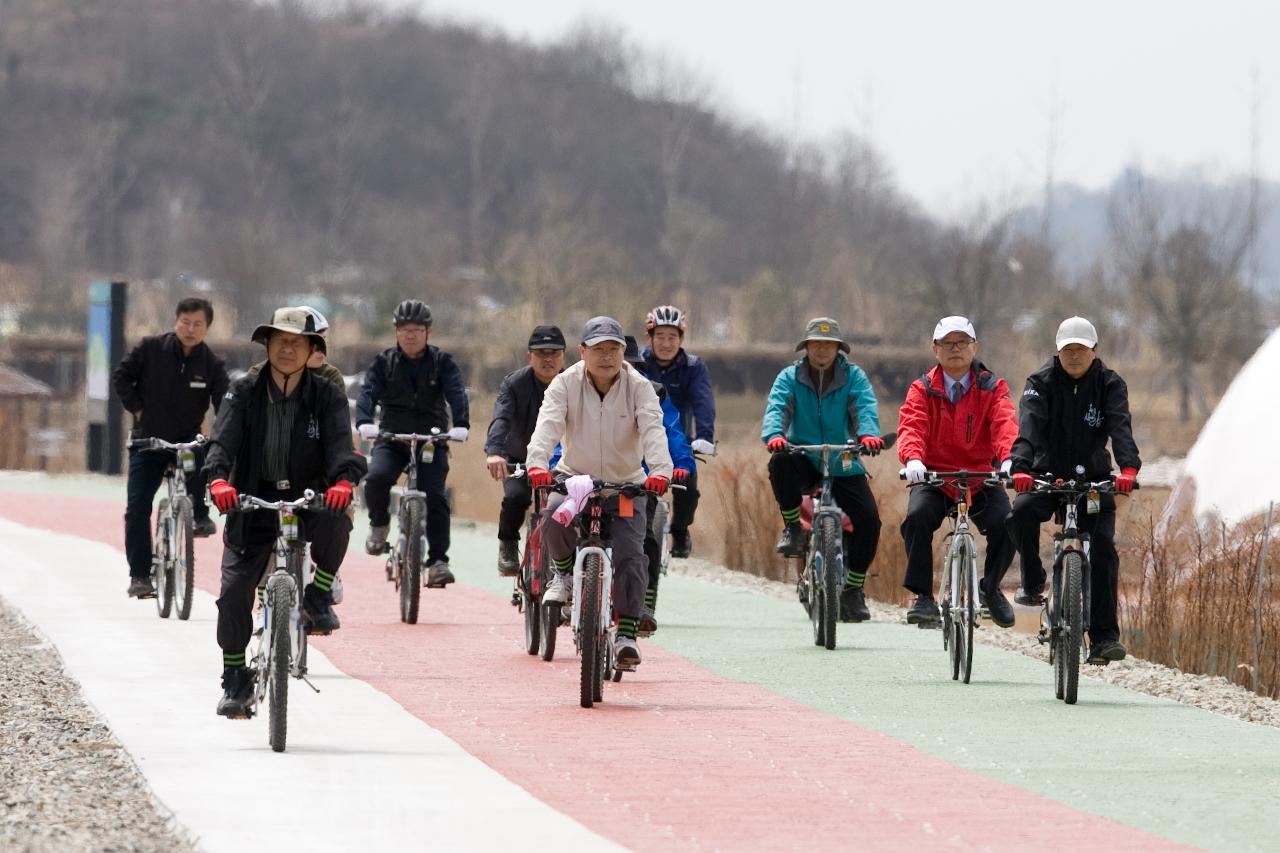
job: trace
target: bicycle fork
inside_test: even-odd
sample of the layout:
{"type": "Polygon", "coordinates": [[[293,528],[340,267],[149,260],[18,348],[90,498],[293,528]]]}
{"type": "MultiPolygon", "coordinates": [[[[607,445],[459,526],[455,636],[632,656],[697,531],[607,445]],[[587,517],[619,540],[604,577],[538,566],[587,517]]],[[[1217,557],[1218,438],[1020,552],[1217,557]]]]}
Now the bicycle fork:
{"type": "Polygon", "coordinates": [[[594,554],[600,556],[601,566],[601,574],[599,587],[601,599],[599,611],[601,624],[596,629],[608,630],[611,611],[612,579],[610,550],[595,545],[580,548],[576,556],[573,572],[573,594],[570,624],[575,633],[580,629],[582,596],[583,568],[586,557],[594,554]]]}

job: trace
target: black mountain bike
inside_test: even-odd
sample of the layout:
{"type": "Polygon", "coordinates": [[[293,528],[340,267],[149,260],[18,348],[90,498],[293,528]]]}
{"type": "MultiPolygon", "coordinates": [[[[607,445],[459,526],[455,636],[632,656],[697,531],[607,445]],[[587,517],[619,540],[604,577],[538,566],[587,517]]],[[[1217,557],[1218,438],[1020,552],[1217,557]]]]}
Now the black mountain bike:
{"type": "Polygon", "coordinates": [[[129,449],[172,453],[163,475],[167,496],[161,500],[155,519],[155,529],[152,541],[151,577],[156,591],[156,605],[160,618],[168,618],[176,605],[177,619],[187,620],[191,614],[194,580],[194,521],[192,500],[187,492],[186,477],[196,471],[196,450],[208,440],[202,435],[197,435],[191,442],[171,443],[155,437],[130,440],[129,449]]]}

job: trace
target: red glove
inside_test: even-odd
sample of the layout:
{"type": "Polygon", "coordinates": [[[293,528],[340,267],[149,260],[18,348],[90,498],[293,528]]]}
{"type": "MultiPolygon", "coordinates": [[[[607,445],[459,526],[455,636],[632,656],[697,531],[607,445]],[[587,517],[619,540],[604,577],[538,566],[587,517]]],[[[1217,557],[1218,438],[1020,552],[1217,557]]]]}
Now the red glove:
{"type": "Polygon", "coordinates": [[[1018,494],[1031,492],[1034,488],[1034,479],[1030,474],[1024,473],[1014,473],[1012,476],[1015,490],[1018,494]]]}
{"type": "Polygon", "coordinates": [[[873,454],[878,454],[884,447],[884,441],[881,437],[872,435],[860,436],[859,440],[863,448],[873,454]]]}
{"type": "Polygon", "coordinates": [[[1115,480],[1116,491],[1121,494],[1127,494],[1131,493],[1136,483],[1137,469],[1131,468],[1122,468],[1121,473],[1115,480]]]}
{"type": "Polygon", "coordinates": [[[238,503],[239,497],[236,489],[230,485],[225,479],[219,479],[212,482],[209,487],[209,493],[216,507],[224,513],[231,511],[238,503]]]}
{"type": "Polygon", "coordinates": [[[530,486],[535,488],[549,486],[553,485],[553,478],[550,472],[543,468],[527,468],[527,473],[530,486]]]}
{"type": "Polygon", "coordinates": [[[768,440],[767,445],[770,452],[776,453],[785,450],[787,446],[787,442],[785,438],[779,435],[768,440]]]}
{"type": "Polygon", "coordinates": [[[686,469],[680,468],[674,468],[672,480],[677,483],[684,483],[687,478],[689,473],[686,469]]]}
{"type": "Polygon", "coordinates": [[[669,481],[667,477],[659,475],[650,475],[645,481],[644,485],[645,489],[653,492],[660,496],[666,493],[669,481]]]}
{"type": "Polygon", "coordinates": [[[346,509],[352,499],[353,485],[348,481],[340,481],[326,490],[325,501],[326,505],[332,512],[340,512],[346,509]]]}

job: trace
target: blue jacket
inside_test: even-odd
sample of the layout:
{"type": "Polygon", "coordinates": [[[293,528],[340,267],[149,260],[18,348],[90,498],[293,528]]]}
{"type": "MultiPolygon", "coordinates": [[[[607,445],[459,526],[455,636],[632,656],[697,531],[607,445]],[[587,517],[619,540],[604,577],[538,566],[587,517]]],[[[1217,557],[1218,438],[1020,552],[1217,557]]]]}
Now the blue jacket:
{"type": "MultiPolygon", "coordinates": [[[[681,427],[679,413],[667,395],[660,395],[661,399],[669,451],[675,468],[681,468],[691,473],[695,472],[695,462],[690,445],[681,427]]],[[[553,469],[561,455],[561,449],[558,444],[549,465],[553,469]]],[[[642,464],[646,473],[649,471],[647,464],[642,464]]]]}
{"type": "Polygon", "coordinates": [[[714,441],[715,407],[711,384],[706,364],[696,356],[689,355],[682,347],[673,361],[665,369],[659,364],[650,347],[645,347],[641,354],[647,365],[646,375],[666,388],[667,394],[680,413],[684,436],[714,441]]]}
{"type": "MultiPolygon", "coordinates": [[[[761,436],[763,442],[780,435],[795,444],[841,444],[865,435],[880,435],[877,401],[871,383],[864,371],[839,354],[834,365],[834,379],[819,397],[804,357],[780,371],[768,396],[761,436]]],[[[838,453],[832,453],[830,459],[832,476],[848,476],[866,473],[856,456],[850,468],[843,468],[838,453]]],[[[820,470],[821,462],[818,454],[809,454],[810,461],[820,470]]]]}

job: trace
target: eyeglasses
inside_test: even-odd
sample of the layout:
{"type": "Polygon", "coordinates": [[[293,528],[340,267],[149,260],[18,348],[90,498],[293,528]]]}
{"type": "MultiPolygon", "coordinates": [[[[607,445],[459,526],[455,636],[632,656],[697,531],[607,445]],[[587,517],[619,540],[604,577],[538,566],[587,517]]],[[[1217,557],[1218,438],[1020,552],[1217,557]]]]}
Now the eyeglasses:
{"type": "Polygon", "coordinates": [[[940,348],[952,351],[960,351],[968,347],[975,342],[972,338],[958,341],[935,341],[934,345],[940,348]]]}

